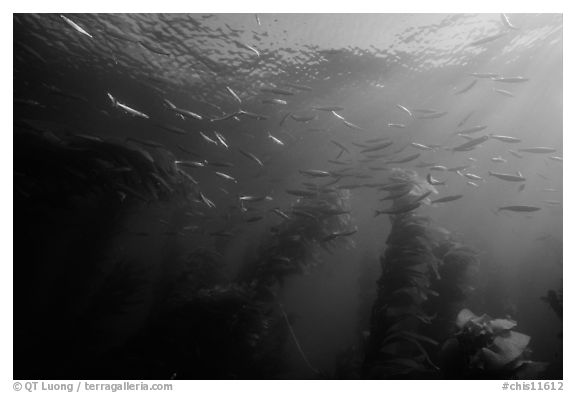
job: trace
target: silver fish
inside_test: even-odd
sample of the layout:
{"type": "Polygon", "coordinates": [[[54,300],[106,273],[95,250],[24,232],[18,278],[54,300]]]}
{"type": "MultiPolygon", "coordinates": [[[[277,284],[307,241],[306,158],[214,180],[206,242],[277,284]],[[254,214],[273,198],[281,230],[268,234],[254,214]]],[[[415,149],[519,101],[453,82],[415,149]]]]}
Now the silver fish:
{"type": "Polygon", "coordinates": [[[498,178],[502,180],[514,182],[526,181],[526,177],[525,179],[520,173],[516,174],[511,174],[497,173],[490,171],[489,170],[489,175],[498,178]]]}
{"type": "Polygon", "coordinates": [[[398,104],[395,106],[400,109],[406,113],[412,118],[414,118],[414,116],[412,112],[409,109],[402,105],[398,104]]]}
{"type": "Polygon", "coordinates": [[[469,141],[463,144],[452,149],[452,151],[467,151],[471,150],[478,145],[488,140],[490,138],[487,136],[483,136],[469,141]]]}
{"type": "Polygon", "coordinates": [[[502,89],[495,89],[495,88],[492,90],[502,95],[509,97],[515,97],[513,93],[509,91],[502,89]]]}
{"type": "Polygon", "coordinates": [[[242,103],[242,101],[241,99],[230,87],[226,86],[227,91],[232,95],[235,100],[236,100],[240,103],[242,103]]]}
{"type": "Polygon", "coordinates": [[[268,138],[269,138],[275,143],[279,145],[284,146],[284,142],[283,142],[279,139],[272,135],[270,134],[272,133],[268,132],[268,138]]]}
{"type": "Polygon", "coordinates": [[[90,34],[84,29],[74,22],[68,18],[61,14],[60,13],[60,17],[70,26],[75,30],[82,34],[83,34],[91,38],[93,38],[94,37],[90,34]]]}
{"type": "Polygon", "coordinates": [[[468,91],[474,87],[478,80],[476,79],[475,78],[472,82],[460,90],[454,93],[455,95],[459,95],[464,93],[468,91]]]}
{"type": "Polygon", "coordinates": [[[146,114],[121,103],[114,98],[110,93],[106,93],[114,106],[121,109],[130,114],[134,116],[144,118],[149,120],[149,116],[146,114]]]}
{"type": "Polygon", "coordinates": [[[216,174],[221,177],[227,180],[232,181],[237,183],[237,180],[231,176],[225,173],[221,172],[215,171],[215,175],[216,174]]]}
{"type": "Polygon", "coordinates": [[[518,143],[522,141],[521,139],[515,137],[499,135],[490,134],[489,136],[493,139],[508,143],[518,143]]]}
{"type": "Polygon", "coordinates": [[[519,152],[523,152],[541,154],[545,154],[552,153],[556,152],[556,149],[547,147],[534,147],[532,148],[528,148],[518,149],[519,152]]]}
{"type": "Polygon", "coordinates": [[[456,195],[448,196],[431,201],[431,204],[439,203],[443,203],[457,200],[462,198],[464,196],[460,194],[461,195],[456,195]]]}
{"type": "Polygon", "coordinates": [[[542,209],[540,208],[535,206],[523,205],[511,205],[513,206],[509,206],[499,207],[497,211],[499,212],[499,211],[503,210],[517,212],[532,212],[537,211],[542,209]]]}
{"type": "Polygon", "coordinates": [[[516,77],[500,77],[492,78],[493,81],[507,83],[520,83],[529,81],[529,79],[524,77],[518,76],[516,77]]]}
{"type": "Polygon", "coordinates": [[[263,166],[263,162],[253,154],[249,152],[239,149],[240,153],[258,164],[258,165],[263,166]]]}
{"type": "Polygon", "coordinates": [[[502,13],[501,15],[501,19],[504,25],[509,28],[511,29],[518,30],[519,28],[513,25],[506,14],[502,13]]]}
{"type": "Polygon", "coordinates": [[[472,46],[476,46],[491,42],[496,40],[506,35],[508,33],[506,32],[502,33],[501,33],[486,37],[473,42],[470,44],[468,45],[472,46]]]}

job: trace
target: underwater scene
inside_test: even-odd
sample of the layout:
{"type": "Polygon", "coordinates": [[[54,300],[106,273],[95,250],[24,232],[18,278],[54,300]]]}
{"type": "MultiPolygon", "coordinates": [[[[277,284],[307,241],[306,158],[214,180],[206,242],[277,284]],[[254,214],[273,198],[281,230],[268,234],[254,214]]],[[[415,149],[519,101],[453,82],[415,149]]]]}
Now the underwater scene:
{"type": "Polygon", "coordinates": [[[13,86],[14,310],[13,379],[265,380],[292,379],[440,380],[563,379],[563,177],[563,14],[133,14],[13,14],[13,86]]]}

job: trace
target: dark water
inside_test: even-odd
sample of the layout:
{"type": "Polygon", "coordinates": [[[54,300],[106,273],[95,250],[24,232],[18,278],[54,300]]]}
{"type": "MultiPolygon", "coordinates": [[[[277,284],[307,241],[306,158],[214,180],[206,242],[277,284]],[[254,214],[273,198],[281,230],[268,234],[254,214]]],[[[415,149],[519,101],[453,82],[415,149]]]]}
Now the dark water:
{"type": "MultiPolygon", "coordinates": [[[[377,329],[369,322],[377,296],[377,279],[384,277],[379,260],[386,248],[393,215],[373,215],[393,205],[373,184],[389,182],[393,167],[415,171],[423,185],[427,174],[445,182],[413,213],[430,219],[429,225],[459,243],[473,249],[478,263],[462,304],[478,315],[515,320],[517,331],[532,337],[522,359],[548,363],[547,378],[562,378],[562,321],[543,297],[562,288],[562,16],[557,14],[510,14],[509,26],[500,14],[440,14],[277,14],[198,15],[194,14],[74,14],[66,16],[92,37],[77,31],[59,15],[14,15],[15,338],[14,379],[71,378],[397,378],[396,373],[362,374],[365,351],[377,329]],[[469,136],[504,135],[521,139],[517,144],[490,139],[470,151],[451,151],[467,141],[455,133],[478,125],[487,127],[469,136]],[[489,175],[489,171],[522,176],[526,180],[512,183],[489,175]],[[534,212],[496,211],[511,204],[538,207],[534,212]],[[112,102],[106,94],[149,117],[133,116],[112,102]],[[178,115],[166,101],[201,116],[203,120],[178,115]],[[464,195],[460,200],[430,205],[431,200],[450,195],[464,195]],[[300,199],[285,190],[313,190],[317,195],[300,199]],[[347,212],[319,217],[322,204],[347,212]],[[534,147],[554,148],[552,153],[508,152],[534,147]],[[259,202],[239,202],[240,195],[269,196],[259,202]],[[388,140],[393,144],[372,153],[362,151],[388,140]],[[311,177],[301,170],[328,171],[327,177],[311,177]],[[422,163],[465,169],[436,171],[422,163]],[[174,161],[196,161],[205,165],[194,169],[174,161]],[[341,106],[336,114],[313,107],[341,106]],[[419,157],[404,163],[388,163],[420,153],[419,157]],[[497,77],[522,77],[528,80],[498,81],[497,77]],[[241,109],[249,113],[220,121],[241,109]],[[434,150],[421,150],[409,143],[432,146],[434,150]],[[495,73],[495,80],[472,73],[495,73]],[[481,176],[482,181],[465,177],[466,173],[481,176]],[[309,215],[292,213],[304,206],[309,215]]],[[[471,374],[435,372],[425,378],[468,378],[471,374]]],[[[455,333],[452,321],[436,341],[455,333]]]]}

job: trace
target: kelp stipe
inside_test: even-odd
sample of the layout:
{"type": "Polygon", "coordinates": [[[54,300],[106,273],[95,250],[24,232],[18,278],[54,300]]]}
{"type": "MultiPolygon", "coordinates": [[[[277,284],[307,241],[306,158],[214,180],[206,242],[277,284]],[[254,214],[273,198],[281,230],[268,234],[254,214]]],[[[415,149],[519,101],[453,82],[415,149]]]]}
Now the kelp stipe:
{"type": "MultiPolygon", "coordinates": [[[[381,260],[382,273],[378,283],[378,294],[372,310],[370,333],[367,343],[362,373],[364,378],[375,379],[416,378],[434,378],[440,369],[431,358],[430,352],[437,350],[438,342],[423,334],[423,327],[431,323],[436,316],[427,307],[428,299],[439,294],[432,289],[433,280],[439,279],[439,261],[434,252],[433,238],[427,219],[418,215],[413,211],[391,215],[392,228],[386,244],[387,248],[381,260]]],[[[400,210],[430,190],[430,186],[419,180],[415,173],[396,169],[389,178],[394,182],[406,183],[412,187],[411,191],[403,197],[395,199],[392,210],[400,210]]]]}

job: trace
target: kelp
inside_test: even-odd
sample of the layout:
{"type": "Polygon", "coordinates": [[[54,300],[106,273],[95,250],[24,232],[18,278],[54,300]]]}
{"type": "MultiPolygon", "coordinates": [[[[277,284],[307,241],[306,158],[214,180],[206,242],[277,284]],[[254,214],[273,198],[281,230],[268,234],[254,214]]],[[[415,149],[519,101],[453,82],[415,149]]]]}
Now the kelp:
{"type": "Polygon", "coordinates": [[[349,213],[349,192],[344,190],[318,189],[314,197],[308,198],[299,198],[291,208],[292,212],[305,212],[306,214],[293,214],[271,230],[271,234],[264,239],[257,258],[252,262],[248,262],[238,276],[238,282],[243,282],[249,285],[265,297],[283,285],[284,279],[288,276],[308,273],[323,262],[319,256],[319,250],[330,252],[339,244],[352,242],[347,238],[337,238],[329,241],[325,239],[331,234],[352,232],[352,225],[349,213]]]}
{"type": "Polygon", "coordinates": [[[175,158],[171,152],[159,147],[146,149],[137,143],[77,134],[59,135],[31,121],[22,121],[15,124],[14,145],[14,188],[20,201],[26,203],[42,203],[47,200],[62,206],[70,204],[74,197],[88,197],[110,195],[119,203],[131,201],[151,202],[179,198],[185,201],[194,190],[194,184],[186,174],[174,164],[175,158]]]}
{"type": "MultiPolygon", "coordinates": [[[[363,369],[363,377],[376,379],[399,378],[430,378],[438,369],[428,354],[439,345],[436,341],[422,334],[421,326],[429,323],[435,318],[428,314],[425,305],[429,297],[438,296],[432,288],[433,279],[437,277],[439,262],[433,252],[433,243],[428,220],[417,215],[415,211],[391,216],[392,229],[386,242],[387,248],[381,260],[382,273],[378,283],[378,294],[372,313],[369,339],[367,344],[363,369]]],[[[400,209],[430,190],[429,186],[419,180],[415,173],[401,170],[394,170],[390,178],[391,182],[404,182],[412,186],[411,191],[404,196],[394,200],[393,210],[400,209]]]]}
{"type": "MultiPolygon", "coordinates": [[[[443,342],[449,335],[452,326],[444,322],[453,320],[461,301],[466,297],[470,282],[478,262],[474,251],[453,240],[449,232],[433,225],[428,218],[418,215],[417,210],[390,216],[392,227],[386,242],[387,249],[381,259],[381,275],[378,281],[378,295],[373,307],[370,329],[363,367],[363,377],[383,379],[396,378],[437,378],[441,372],[438,363],[439,342],[443,342]]],[[[399,210],[416,200],[428,201],[424,196],[435,192],[434,188],[418,177],[416,173],[408,170],[394,169],[390,177],[390,183],[404,182],[412,188],[405,196],[395,199],[391,210],[399,210]]]]}

